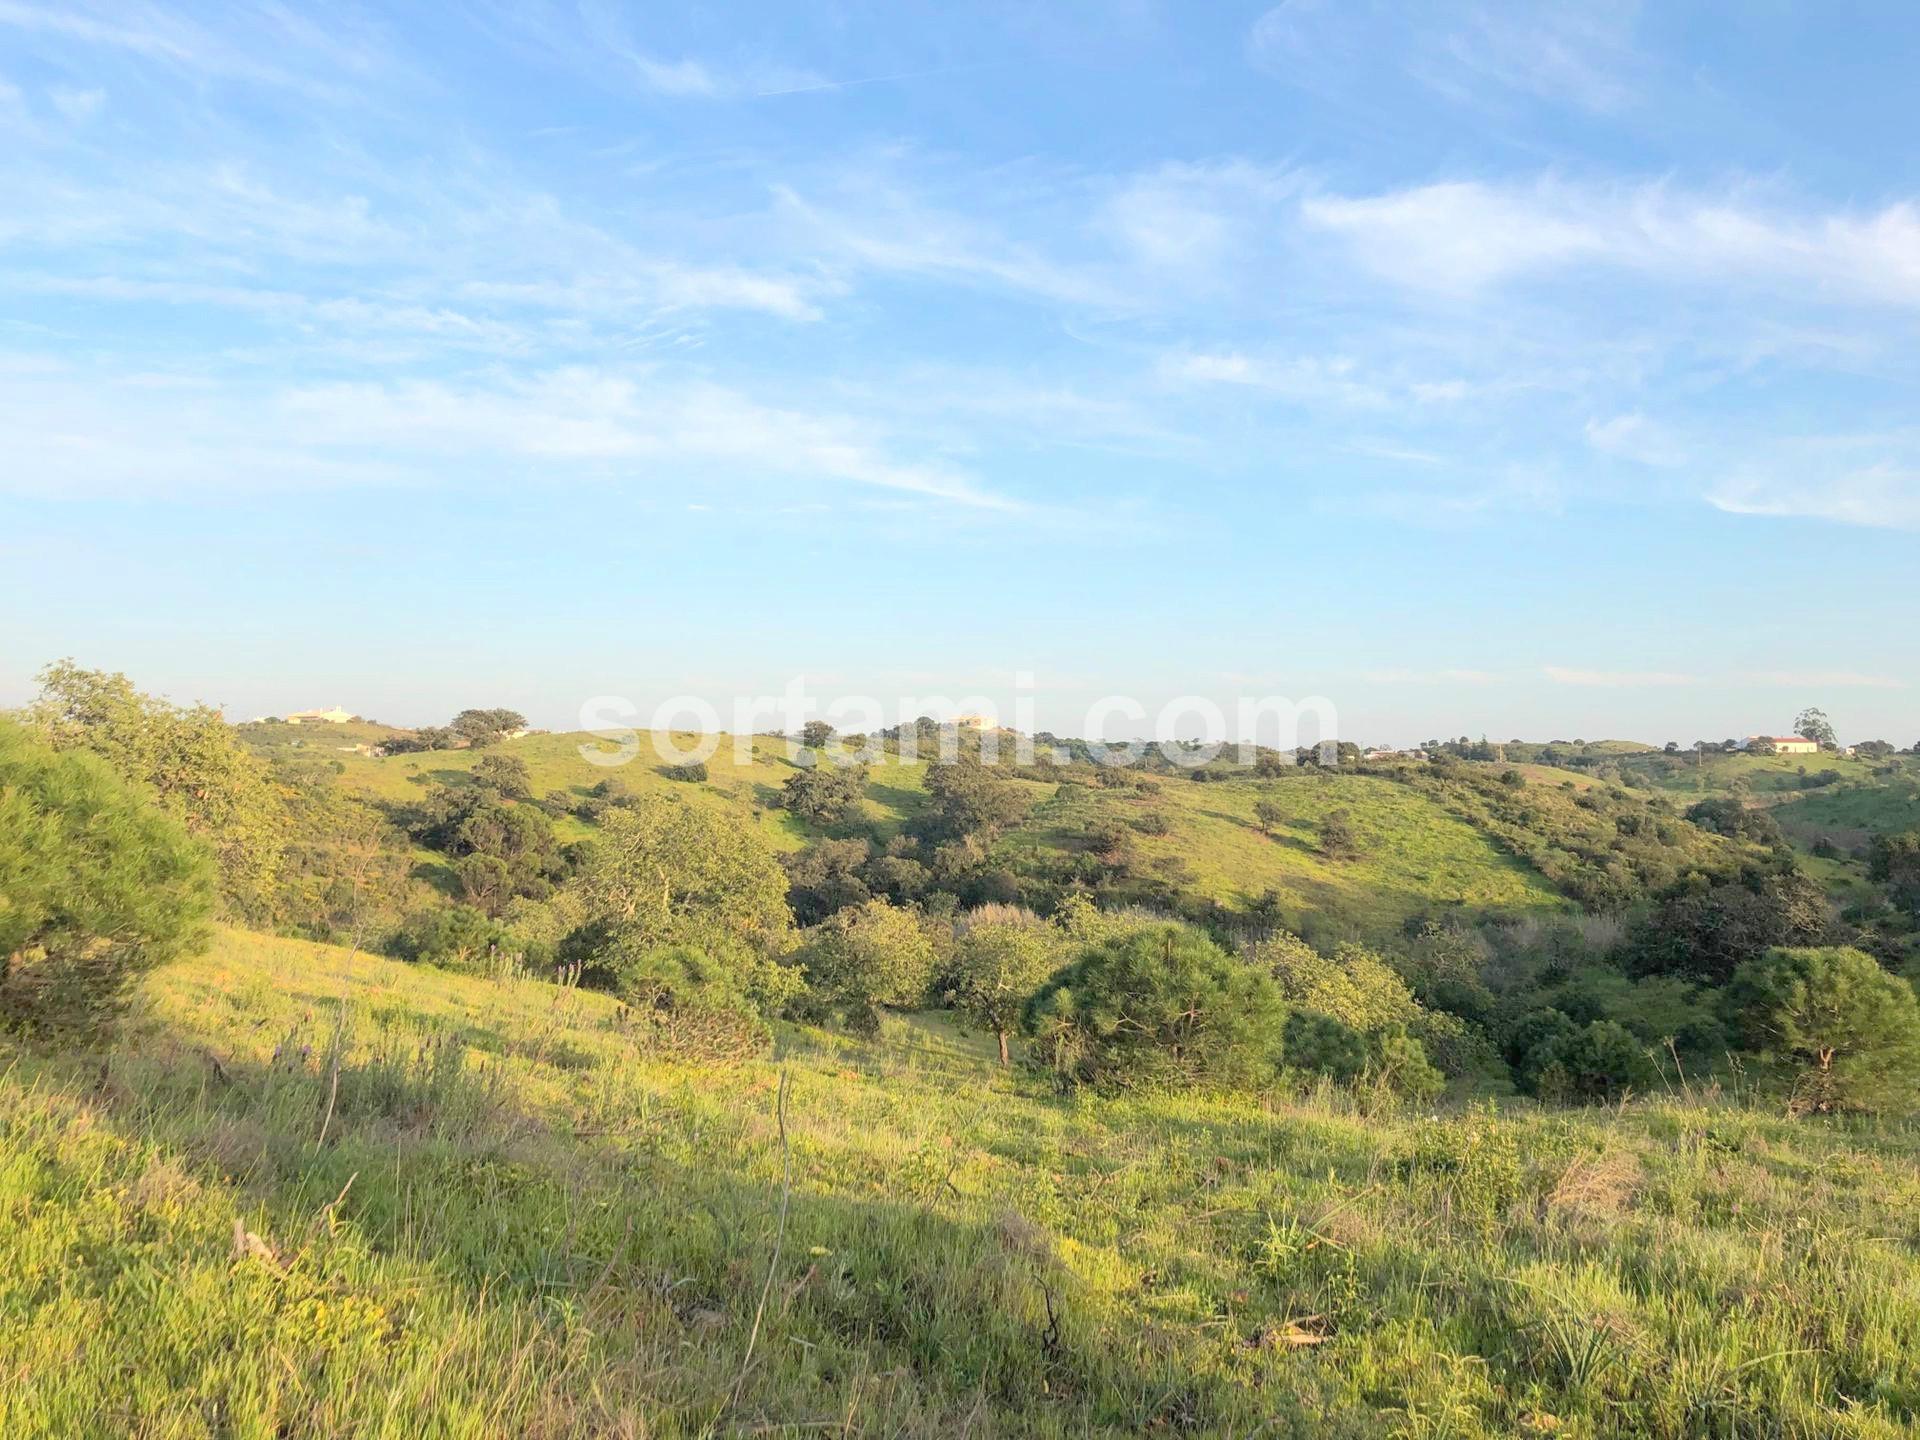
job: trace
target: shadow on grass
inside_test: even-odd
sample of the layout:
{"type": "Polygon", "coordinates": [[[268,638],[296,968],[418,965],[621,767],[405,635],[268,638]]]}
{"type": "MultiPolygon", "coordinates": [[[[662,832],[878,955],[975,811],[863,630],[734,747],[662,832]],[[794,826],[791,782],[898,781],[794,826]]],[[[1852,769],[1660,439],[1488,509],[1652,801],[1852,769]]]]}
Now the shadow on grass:
{"type": "MultiPolygon", "coordinates": [[[[395,1314],[440,1315],[421,1290],[456,1294],[465,1309],[489,1309],[519,1347],[493,1374],[449,1374],[443,1390],[422,1397],[381,1390],[387,1355],[333,1353],[292,1325],[268,1324],[268,1343],[224,1355],[231,1393],[210,1393],[194,1363],[140,1376],[141,1405],[248,1410],[285,1369],[324,1392],[330,1365],[358,1365],[351,1391],[368,1409],[333,1426],[405,1416],[429,1429],[453,1413],[497,1414],[512,1389],[571,1422],[538,1433],[606,1433],[606,1413],[646,1414],[649,1434],[742,1433],[765,1427],[898,1435],[1154,1433],[1316,1434],[1290,1395],[1282,1357],[1256,1357],[1254,1384],[1199,1363],[1168,1335],[1144,1345],[1058,1256],[1049,1233],[1014,1214],[964,1221],[940,1212],[941,1178],[910,1165],[859,1196],[857,1177],[817,1174],[806,1138],[810,1117],[787,1109],[785,1151],[770,1089],[734,1133],[714,1134],[712,1114],[670,1097],[584,1125],[575,1114],[527,1108],[501,1071],[474,1064],[458,1027],[333,1067],[322,1041],[262,1064],[213,1057],[191,1036],[149,1033],[136,1053],[49,1059],[50,1078],[75,1090],[132,1151],[190,1176],[198,1194],[230,1204],[272,1268],[290,1272],[320,1235],[347,1233],[364,1253],[351,1285],[395,1314]],[[529,1357],[571,1356],[573,1394],[557,1395],[529,1357]],[[783,1159],[794,1166],[790,1192],[781,1185],[783,1159]]],[[[163,1230],[146,1243],[144,1279],[125,1279],[156,1306],[182,1264],[163,1230]]],[[[212,1319],[178,1343],[185,1352],[233,1345],[212,1319]]],[[[404,1340],[433,1347],[443,1338],[427,1332],[404,1340]]],[[[124,1362],[101,1373],[124,1383],[124,1362]]]]}

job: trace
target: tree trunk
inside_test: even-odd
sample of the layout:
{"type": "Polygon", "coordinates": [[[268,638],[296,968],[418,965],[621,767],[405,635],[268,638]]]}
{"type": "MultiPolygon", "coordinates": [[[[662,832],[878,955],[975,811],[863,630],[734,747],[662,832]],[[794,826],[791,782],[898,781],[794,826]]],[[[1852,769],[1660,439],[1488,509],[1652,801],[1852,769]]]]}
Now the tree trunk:
{"type": "Polygon", "coordinates": [[[1006,1066],[1010,1063],[1007,1032],[1003,1030],[997,1032],[1000,1065],[1006,1066]]]}

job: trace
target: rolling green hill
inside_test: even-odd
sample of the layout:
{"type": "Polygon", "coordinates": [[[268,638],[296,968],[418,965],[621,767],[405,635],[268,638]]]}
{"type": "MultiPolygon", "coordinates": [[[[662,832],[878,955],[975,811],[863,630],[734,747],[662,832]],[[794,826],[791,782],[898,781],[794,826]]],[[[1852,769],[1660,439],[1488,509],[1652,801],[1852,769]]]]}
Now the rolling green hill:
{"type": "MultiPolygon", "coordinates": [[[[1241,909],[1273,890],[1283,922],[1303,923],[1309,915],[1322,931],[1369,935],[1392,930],[1409,916],[1452,905],[1503,911],[1549,910],[1563,904],[1554,887],[1486,835],[1433,800],[1389,779],[1366,775],[1303,775],[1279,781],[1199,784],[1180,778],[1146,776],[1140,789],[1017,781],[1032,807],[1026,819],[995,841],[993,857],[1029,875],[1085,848],[1088,827],[1102,820],[1154,824],[1148,816],[1165,817],[1165,834],[1136,830],[1133,840],[1143,874],[1176,876],[1182,889],[1241,909]],[[1361,847],[1356,859],[1335,861],[1318,854],[1319,825],[1334,809],[1347,811],[1361,847]],[[1270,837],[1259,829],[1253,807],[1262,798],[1282,806],[1286,817],[1270,837]]],[[[755,737],[750,763],[736,764],[730,737],[708,762],[710,780],[697,786],[669,780],[649,743],[638,760],[617,769],[601,769],[580,753],[604,748],[586,734],[549,734],[505,742],[496,748],[371,757],[336,752],[345,784],[393,803],[418,798],[430,784],[457,781],[486,753],[512,754],[527,763],[535,795],[561,792],[578,798],[610,774],[639,790],[657,789],[750,817],[780,849],[797,849],[815,832],[776,805],[780,787],[794,771],[779,737],[755,737]]],[[[902,763],[891,757],[871,771],[862,820],[880,838],[892,833],[926,806],[925,761],[902,763]]],[[[694,737],[681,734],[674,743],[690,749],[694,737]]],[[[574,821],[569,835],[591,833],[574,821]]]]}
{"type": "Polygon", "coordinates": [[[1061,1096],[936,1016],[891,1018],[873,1043],[782,1028],[773,1059],[717,1068],[645,1050],[609,998],[527,981],[467,979],[320,946],[225,931],[213,952],[152,978],[153,1013],[110,1052],[37,1053],[0,1041],[0,1432],[10,1437],[795,1436],[1281,1436],[1890,1437],[1910,1433],[1920,1405],[1920,1146],[1911,1126],[1791,1122],[1727,1099],[1663,1095],[1595,1111],[1476,1110],[1426,1117],[1356,1112],[1349,1097],[1061,1096]]]}

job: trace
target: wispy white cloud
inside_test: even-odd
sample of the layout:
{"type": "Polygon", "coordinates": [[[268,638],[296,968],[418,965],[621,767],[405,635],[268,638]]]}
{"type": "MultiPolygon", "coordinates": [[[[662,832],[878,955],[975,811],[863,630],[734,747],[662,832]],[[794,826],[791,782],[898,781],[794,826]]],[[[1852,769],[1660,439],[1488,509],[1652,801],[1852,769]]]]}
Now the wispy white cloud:
{"type": "Polygon", "coordinates": [[[1637,4],[1630,0],[1591,0],[1548,6],[1485,5],[1476,0],[1440,0],[1412,8],[1377,0],[1283,0],[1260,15],[1248,31],[1247,55],[1255,66],[1304,89],[1331,93],[1364,83],[1382,87],[1407,77],[1454,104],[1490,110],[1519,101],[1540,102],[1603,113],[1621,110],[1635,102],[1645,66],[1633,43],[1637,4]]]}
{"type": "Polygon", "coordinates": [[[876,271],[908,274],[944,281],[988,286],[1075,305],[1112,306],[1126,304],[1122,292],[1085,266],[1057,259],[1011,236],[988,220],[933,206],[907,188],[870,180],[828,196],[804,196],[791,186],[777,185],[774,190],[783,218],[828,258],[876,271]]]}
{"type": "Polygon", "coordinates": [[[1637,412],[1633,412],[1604,419],[1590,418],[1583,429],[1588,445],[1599,452],[1645,465],[1660,467],[1676,465],[1685,460],[1684,451],[1676,439],[1660,424],[1637,412]]]}
{"type": "Polygon", "coordinates": [[[546,4],[536,0],[515,0],[486,8],[493,26],[530,50],[610,89],[640,92],[669,99],[710,101],[731,100],[834,88],[832,83],[811,71],[762,58],[672,56],[657,41],[637,34],[626,12],[602,0],[581,0],[571,5],[546,4]]]}
{"type": "Polygon", "coordinates": [[[1758,683],[1795,689],[1856,688],[1883,690],[1909,689],[1908,682],[1887,675],[1839,670],[1819,671],[1779,671],[1761,672],[1751,678],[1758,683]]]}
{"type": "Polygon", "coordinates": [[[1375,685],[1392,685],[1429,686],[1450,684],[1489,685],[1500,683],[1501,677],[1491,671],[1459,668],[1428,669],[1389,668],[1362,672],[1362,679],[1375,685]]]}
{"type": "Polygon", "coordinates": [[[292,91],[313,99],[348,101],[360,99],[360,86],[368,80],[413,73],[398,63],[378,30],[346,7],[333,7],[322,24],[281,3],[231,8],[216,24],[143,0],[63,0],[58,5],[29,0],[0,0],[0,26],[18,32],[34,42],[66,44],[118,52],[144,63],[223,80],[292,91]]]}
{"type": "Polygon", "coordinates": [[[1464,293],[1580,267],[1616,268],[1716,290],[1755,286],[1813,286],[1832,301],[1920,306],[1920,209],[1905,201],[1864,212],[1790,210],[1737,190],[1716,194],[1688,192],[1661,182],[1609,186],[1548,177],[1525,183],[1450,181],[1360,197],[1320,194],[1305,200],[1300,211],[1307,224],[1343,238],[1361,264],[1411,289],[1464,293]]]}
{"type": "Polygon", "coordinates": [[[48,98],[58,111],[71,122],[77,125],[87,123],[104,107],[107,97],[104,88],[80,89],[56,85],[49,90],[48,98]]]}
{"type": "Polygon", "coordinates": [[[1162,376],[1171,381],[1210,385],[1228,385],[1257,390],[1301,404],[1331,404],[1360,409],[1377,409],[1390,404],[1389,390],[1363,377],[1357,364],[1351,358],[1308,356],[1284,358],[1252,357],[1239,352],[1216,353],[1177,353],[1163,357],[1160,366],[1162,376]]]}
{"type": "Polygon", "coordinates": [[[1542,672],[1547,679],[1557,684],[1580,687],[1629,689],[1685,686],[1699,683],[1700,677],[1688,674],[1659,671],[1611,671],[1559,666],[1545,666],[1542,672]]]}
{"type": "Polygon", "coordinates": [[[1818,476],[1795,476],[1749,472],[1729,477],[1708,493],[1709,502],[1720,510],[1736,514],[1767,517],[1816,519],[1877,528],[1920,530],[1920,470],[1885,462],[1855,470],[1818,476]]]}
{"type": "Polygon", "coordinates": [[[1021,503],[936,460],[902,459],[891,436],[861,418],[767,403],[726,386],[578,366],[529,376],[495,376],[460,384],[438,381],[348,382],[241,391],[231,384],[160,376],[25,371],[0,394],[0,425],[10,437],[15,492],[75,496],[271,490],[290,486],[431,485],[453,465],[469,473],[537,474],[553,484],[581,480],[620,484],[682,483],[696,471],[710,491],[780,484],[853,485],[912,499],[990,511],[1019,512],[1021,503]]]}

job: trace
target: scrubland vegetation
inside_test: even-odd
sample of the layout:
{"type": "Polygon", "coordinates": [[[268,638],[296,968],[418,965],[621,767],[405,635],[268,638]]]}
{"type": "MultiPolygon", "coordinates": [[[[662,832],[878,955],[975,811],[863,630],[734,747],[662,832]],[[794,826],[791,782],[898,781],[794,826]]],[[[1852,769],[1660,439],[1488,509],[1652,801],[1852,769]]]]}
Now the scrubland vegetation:
{"type": "Polygon", "coordinates": [[[574,737],[529,735],[511,710],[475,707],[431,734],[361,724],[347,751],[323,727],[243,726],[150,699],[124,679],[59,664],[0,742],[0,1433],[33,1435],[706,1434],[1899,1435],[1920,1414],[1920,1007],[1912,984],[1920,895],[1912,758],[1888,752],[1782,771],[1782,757],[1564,744],[1430,743],[1423,758],[1261,754],[1252,766],[1101,768],[1061,741],[1020,767],[979,764],[975,737],[949,762],[840,764],[829,732],[691,766],[592,767],[574,737]]]}

